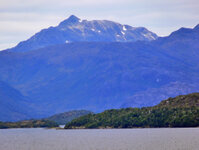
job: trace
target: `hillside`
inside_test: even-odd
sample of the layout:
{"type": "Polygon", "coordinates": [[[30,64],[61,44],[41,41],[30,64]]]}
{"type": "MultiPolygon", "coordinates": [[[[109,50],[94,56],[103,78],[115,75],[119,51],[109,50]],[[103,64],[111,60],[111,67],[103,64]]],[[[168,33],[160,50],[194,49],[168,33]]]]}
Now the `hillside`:
{"type": "Polygon", "coordinates": [[[49,117],[44,120],[48,120],[53,121],[60,125],[63,125],[71,121],[72,121],[72,120],[85,115],[92,113],[92,112],[84,110],[73,110],[75,111],[70,111],[62,113],[57,114],[49,117]]]}
{"type": "Polygon", "coordinates": [[[16,89],[12,87],[8,84],[2,81],[0,81],[0,121],[17,121],[30,118],[34,116],[35,117],[36,117],[36,113],[32,114],[33,109],[34,110],[32,102],[29,98],[22,95],[21,92],[16,89]]]}
{"type": "Polygon", "coordinates": [[[159,108],[164,108],[166,107],[171,108],[186,107],[190,108],[188,107],[199,107],[199,93],[192,93],[194,94],[185,95],[181,95],[174,98],[170,98],[161,102],[161,103],[156,106],[159,108]]]}
{"type": "Polygon", "coordinates": [[[194,93],[187,95],[182,95],[174,98],[170,98],[161,102],[160,104],[153,107],[133,108],[119,109],[115,109],[105,111],[101,113],[95,114],[91,114],[75,119],[66,125],[64,129],[83,128],[136,128],[140,127],[144,128],[149,127],[199,127],[199,93],[194,93]]]}

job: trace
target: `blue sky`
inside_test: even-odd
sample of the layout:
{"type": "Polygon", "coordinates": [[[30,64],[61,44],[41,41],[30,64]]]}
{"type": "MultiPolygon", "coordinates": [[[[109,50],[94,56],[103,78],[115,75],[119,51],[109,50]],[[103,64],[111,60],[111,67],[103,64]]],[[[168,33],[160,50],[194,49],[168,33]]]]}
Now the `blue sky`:
{"type": "Polygon", "coordinates": [[[82,19],[92,20],[95,19],[104,19],[119,22],[123,24],[127,24],[136,27],[143,26],[154,32],[160,36],[164,36],[169,35],[172,31],[176,30],[181,27],[187,27],[191,28],[198,24],[199,24],[199,0],[164,0],[166,1],[158,0],[70,0],[72,1],[64,0],[0,0],[0,50],[14,46],[19,42],[28,38],[34,34],[42,29],[50,26],[54,26],[71,15],[73,14],[77,16],[82,19]]]}

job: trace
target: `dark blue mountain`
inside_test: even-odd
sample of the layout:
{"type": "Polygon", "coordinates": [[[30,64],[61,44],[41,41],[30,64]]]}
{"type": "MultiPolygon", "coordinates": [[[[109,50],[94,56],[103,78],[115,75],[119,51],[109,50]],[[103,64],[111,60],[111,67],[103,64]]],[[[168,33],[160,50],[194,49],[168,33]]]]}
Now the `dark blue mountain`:
{"type": "Polygon", "coordinates": [[[32,103],[28,98],[24,96],[17,90],[6,83],[1,81],[0,82],[0,120],[3,121],[16,121],[24,119],[28,119],[29,118],[37,116],[35,114],[37,113],[32,114],[31,111],[33,112],[33,110],[31,107],[32,103]]]}
{"type": "Polygon", "coordinates": [[[141,27],[135,28],[137,27],[132,27],[128,25],[122,25],[118,23],[110,21],[104,20],[94,20],[92,21],[82,20],[73,15],[67,19],[62,22],[57,26],[42,30],[27,40],[19,43],[16,47],[12,48],[11,51],[15,51],[19,52],[28,51],[35,49],[41,48],[47,46],[58,44],[62,44],[67,43],[81,41],[94,42],[98,41],[103,42],[128,42],[141,40],[145,41],[149,41],[157,39],[157,35],[156,34],[149,31],[145,28],[141,27]]]}
{"type": "MultiPolygon", "coordinates": [[[[4,51],[0,52],[0,80],[4,81],[22,93],[22,95],[29,97],[34,104],[35,112],[40,112],[41,116],[51,115],[57,113],[77,109],[83,109],[90,110],[94,112],[99,112],[111,108],[116,108],[134,106],[138,107],[155,105],[163,99],[181,94],[185,94],[198,91],[199,83],[199,33],[198,26],[193,29],[181,29],[173,33],[169,37],[160,38],[154,41],[120,42],[75,42],[64,44],[50,46],[21,53],[21,52],[4,51]]],[[[71,22],[76,22],[73,18],[71,22]]]]}

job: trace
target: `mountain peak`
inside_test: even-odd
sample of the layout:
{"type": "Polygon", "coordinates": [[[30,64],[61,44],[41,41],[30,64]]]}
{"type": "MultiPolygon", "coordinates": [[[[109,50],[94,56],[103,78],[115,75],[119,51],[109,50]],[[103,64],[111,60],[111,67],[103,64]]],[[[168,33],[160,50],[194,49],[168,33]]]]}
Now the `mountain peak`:
{"type": "Polygon", "coordinates": [[[74,15],[72,15],[66,20],[71,21],[79,21],[81,19],[79,18],[74,15]]]}
{"type": "Polygon", "coordinates": [[[194,29],[195,29],[199,30],[199,24],[195,26],[194,29]]]}
{"type": "Polygon", "coordinates": [[[80,21],[80,18],[76,17],[75,15],[71,15],[70,17],[60,23],[59,26],[65,26],[70,24],[74,24],[80,21]]]}

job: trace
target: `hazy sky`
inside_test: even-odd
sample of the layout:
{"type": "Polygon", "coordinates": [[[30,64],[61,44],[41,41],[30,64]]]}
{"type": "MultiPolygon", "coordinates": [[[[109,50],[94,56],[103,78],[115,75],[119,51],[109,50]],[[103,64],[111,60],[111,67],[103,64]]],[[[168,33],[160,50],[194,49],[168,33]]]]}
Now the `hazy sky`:
{"type": "Polygon", "coordinates": [[[135,27],[139,26],[143,26],[156,33],[161,36],[169,35],[172,31],[176,30],[181,27],[193,27],[199,23],[199,0],[69,0],[4,0],[0,0],[0,49],[3,49],[14,46],[19,42],[28,38],[37,32],[44,28],[57,25],[60,22],[68,17],[73,14],[77,16],[82,19],[92,20],[95,19],[106,19],[122,23],[123,24],[128,24],[135,27]]]}

